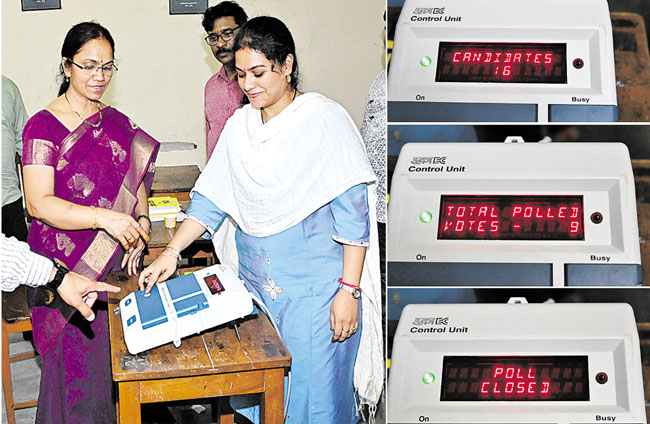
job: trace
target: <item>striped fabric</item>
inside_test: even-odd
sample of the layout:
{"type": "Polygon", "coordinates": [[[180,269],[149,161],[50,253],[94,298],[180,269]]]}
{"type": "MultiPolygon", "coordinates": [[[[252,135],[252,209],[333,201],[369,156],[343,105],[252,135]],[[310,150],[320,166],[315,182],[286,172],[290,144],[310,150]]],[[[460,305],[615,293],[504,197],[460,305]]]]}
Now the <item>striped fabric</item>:
{"type": "Polygon", "coordinates": [[[3,234],[1,234],[0,259],[0,279],[2,291],[13,291],[18,285],[23,284],[34,287],[42,285],[48,282],[52,269],[53,265],[51,260],[35,253],[31,252],[28,244],[20,241],[13,237],[8,238],[3,234]]]}

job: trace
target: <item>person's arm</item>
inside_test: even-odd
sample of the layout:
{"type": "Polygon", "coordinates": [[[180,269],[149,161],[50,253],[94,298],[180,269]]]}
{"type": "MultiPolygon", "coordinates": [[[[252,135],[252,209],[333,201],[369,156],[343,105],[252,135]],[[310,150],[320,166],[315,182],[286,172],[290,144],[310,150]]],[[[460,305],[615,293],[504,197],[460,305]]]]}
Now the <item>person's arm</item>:
{"type": "MultiPolygon", "coordinates": [[[[366,185],[362,184],[351,188],[331,202],[330,207],[334,220],[334,232],[333,239],[343,245],[343,266],[341,279],[346,284],[359,287],[369,238],[369,231],[370,227],[368,217],[367,191],[366,185]]],[[[354,298],[352,294],[345,290],[339,289],[333,300],[330,312],[331,329],[333,333],[332,342],[341,342],[352,336],[358,330],[359,320],[359,300],[354,298]]]]}
{"type": "Polygon", "coordinates": [[[125,250],[129,249],[132,243],[139,239],[142,230],[134,218],[126,214],[102,208],[94,208],[78,205],[60,198],[54,195],[54,168],[46,165],[25,165],[23,169],[26,207],[31,216],[53,227],[64,230],[76,230],[89,229],[94,227],[103,229],[121,243],[125,250]]]}
{"type": "MultiPolygon", "coordinates": [[[[359,299],[355,299],[352,294],[344,290],[339,289],[332,303],[331,310],[331,329],[334,333],[332,341],[343,341],[352,336],[357,331],[359,324],[359,316],[358,305],[359,299]]],[[[344,283],[359,287],[367,247],[347,245],[343,245],[343,266],[342,279],[344,283]]]]}
{"type": "Polygon", "coordinates": [[[8,238],[2,233],[0,248],[0,255],[2,259],[0,262],[0,278],[2,291],[13,291],[17,287],[22,284],[33,287],[45,284],[50,281],[50,277],[53,267],[52,261],[31,251],[28,244],[20,241],[13,237],[8,238]]]}
{"type": "Polygon", "coordinates": [[[198,222],[194,220],[186,218],[181,224],[170,242],[160,256],[150,265],[141,272],[138,281],[139,287],[148,294],[156,283],[167,280],[177,268],[178,259],[180,258],[180,252],[189,246],[195,240],[205,232],[206,228],[198,222]]]}
{"type": "MultiPolygon", "coordinates": [[[[79,311],[86,319],[90,321],[94,320],[95,316],[91,308],[97,298],[97,292],[107,292],[118,293],[120,288],[103,282],[95,281],[77,273],[73,272],[68,272],[64,277],[62,283],[56,290],[65,302],[79,311]]],[[[50,275],[52,280],[57,269],[53,267],[53,273],[50,275]]]]}
{"type": "Polygon", "coordinates": [[[155,284],[169,278],[176,269],[178,260],[180,256],[180,252],[186,248],[200,236],[211,237],[213,233],[223,222],[226,215],[210,200],[198,192],[194,192],[185,218],[166,248],[156,260],[140,274],[138,282],[140,289],[149,292],[155,284]]]}
{"type": "MultiPolygon", "coordinates": [[[[149,234],[151,222],[148,216],[148,201],[146,188],[143,181],[139,187],[137,193],[138,202],[134,210],[137,221],[144,233],[149,234]]],[[[149,239],[148,237],[137,238],[137,241],[131,248],[124,257],[121,264],[122,269],[126,266],[128,275],[133,275],[137,274],[137,268],[142,254],[149,239]]]]}
{"type": "Polygon", "coordinates": [[[24,105],[21,94],[16,86],[15,108],[14,106],[15,117],[14,126],[16,151],[18,155],[22,157],[23,141],[22,136],[25,125],[29,118],[24,105]]]}
{"type": "MultiPolygon", "coordinates": [[[[53,280],[57,271],[51,260],[31,251],[27,243],[21,242],[14,238],[7,238],[3,233],[0,248],[2,259],[0,266],[2,291],[13,291],[18,285],[22,284],[33,287],[44,285],[53,280]]],[[[91,308],[97,298],[97,291],[106,291],[116,293],[120,291],[119,287],[95,281],[74,272],[68,272],[64,277],[61,284],[56,290],[65,302],[77,309],[85,318],[91,321],[95,318],[91,308]]]]}

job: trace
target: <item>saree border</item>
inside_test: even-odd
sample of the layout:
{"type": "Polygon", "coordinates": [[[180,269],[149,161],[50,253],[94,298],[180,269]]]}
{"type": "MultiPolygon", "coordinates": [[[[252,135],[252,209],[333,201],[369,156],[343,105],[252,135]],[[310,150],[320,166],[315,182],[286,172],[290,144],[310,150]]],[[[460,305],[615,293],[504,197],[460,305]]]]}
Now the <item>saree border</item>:
{"type": "MultiPolygon", "coordinates": [[[[134,135],[131,144],[130,165],[121,185],[111,210],[132,215],[137,203],[137,191],[145,176],[159,143],[145,133],[138,129],[134,135]],[[134,192],[129,188],[134,186],[134,192]]],[[[97,280],[101,276],[111,259],[119,248],[119,242],[103,230],[98,230],[91,243],[72,270],[97,280]]],[[[77,141],[71,140],[69,146],[65,151],[69,150],[77,141]]]]}

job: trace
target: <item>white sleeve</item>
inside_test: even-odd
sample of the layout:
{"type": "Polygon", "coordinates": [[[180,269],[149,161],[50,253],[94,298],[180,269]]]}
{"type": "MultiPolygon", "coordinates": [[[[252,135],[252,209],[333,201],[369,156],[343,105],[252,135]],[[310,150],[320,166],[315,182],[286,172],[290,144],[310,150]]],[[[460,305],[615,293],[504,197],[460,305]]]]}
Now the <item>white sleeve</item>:
{"type": "Polygon", "coordinates": [[[18,285],[22,284],[34,287],[46,284],[52,271],[53,264],[51,260],[43,256],[37,254],[31,251],[28,244],[17,240],[14,237],[8,238],[3,234],[1,235],[0,256],[0,280],[2,291],[13,291],[18,285]]]}

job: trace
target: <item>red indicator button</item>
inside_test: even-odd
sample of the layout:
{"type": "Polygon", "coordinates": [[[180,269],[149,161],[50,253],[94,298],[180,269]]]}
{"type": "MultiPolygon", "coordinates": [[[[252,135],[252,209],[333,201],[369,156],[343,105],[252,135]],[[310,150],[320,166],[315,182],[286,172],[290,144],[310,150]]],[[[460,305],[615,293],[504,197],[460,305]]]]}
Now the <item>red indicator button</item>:
{"type": "Polygon", "coordinates": [[[590,218],[593,223],[596,224],[600,224],[603,220],[603,215],[599,212],[594,212],[591,216],[590,218]]]}

